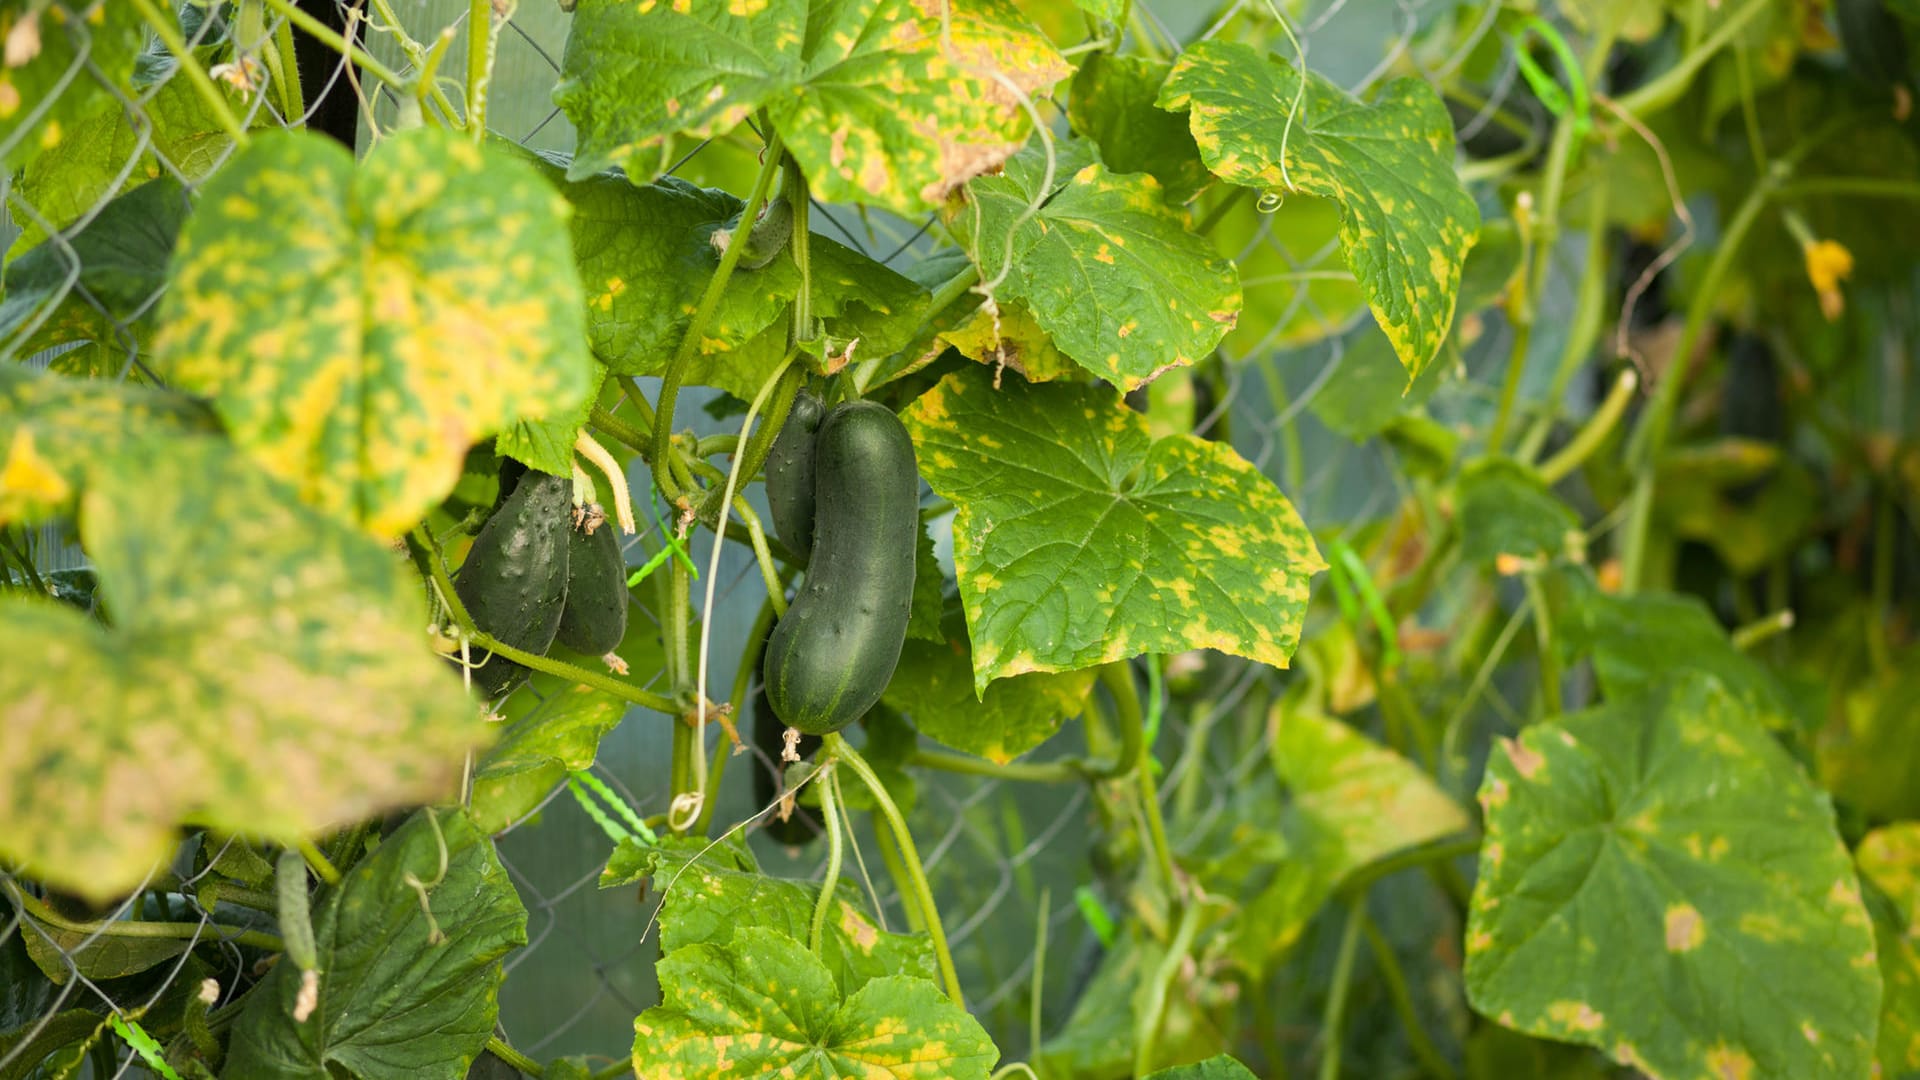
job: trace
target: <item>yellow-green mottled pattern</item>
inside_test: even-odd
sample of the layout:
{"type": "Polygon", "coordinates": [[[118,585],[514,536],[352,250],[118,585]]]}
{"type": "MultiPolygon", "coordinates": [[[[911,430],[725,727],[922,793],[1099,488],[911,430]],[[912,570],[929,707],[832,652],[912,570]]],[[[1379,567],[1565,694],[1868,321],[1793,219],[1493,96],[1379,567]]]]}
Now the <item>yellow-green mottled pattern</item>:
{"type": "Polygon", "coordinates": [[[1466,937],[1466,987],[1474,1010],[1518,1031],[1594,1046],[1655,1079],[1867,1077],[1881,990],[1871,930],[1851,859],[1837,835],[1831,804],[1749,710],[1708,676],[1691,674],[1556,722],[1536,724],[1494,749],[1480,793],[1487,829],[1466,937]]]}
{"type": "Polygon", "coordinates": [[[963,620],[955,617],[941,641],[908,640],[903,647],[899,664],[883,696],[884,703],[910,716],[916,731],[949,747],[1003,764],[1042,744],[1082,710],[1093,684],[1094,672],[1086,669],[1061,673],[1035,672],[996,681],[976,700],[969,645],[963,620]]]}
{"type": "Polygon", "coordinates": [[[6,267],[4,297],[0,299],[0,363],[10,356],[26,356],[55,345],[78,341],[100,342],[119,353],[123,362],[128,345],[144,346],[150,333],[152,299],[165,285],[167,265],[182,223],[188,216],[187,196],[177,181],[163,177],[108,202],[86,226],[63,243],[43,242],[6,267]]]}
{"type": "Polygon", "coordinates": [[[763,107],[820,198],[865,203],[910,215],[937,208],[953,188],[1001,163],[1024,142],[1030,122],[995,73],[1036,97],[1072,70],[1007,0],[978,0],[953,13],[946,41],[937,11],[919,0],[701,0],[692,4],[655,0],[582,0],[575,13],[555,99],[580,132],[572,176],[581,177],[618,163],[637,179],[656,177],[670,164],[666,152],[672,135],[722,135],[763,107]]]}
{"type": "Polygon", "coordinates": [[[16,366],[0,365],[0,525],[36,522],[66,511],[94,476],[115,466],[111,449],[126,441],[213,432],[218,428],[214,417],[196,402],[176,394],[146,387],[92,382],[36,372],[16,366]]]}
{"type": "Polygon", "coordinates": [[[333,825],[450,794],[465,752],[487,742],[492,733],[421,635],[427,619],[415,576],[396,553],[304,506],[227,446],[209,439],[127,442],[95,467],[79,502],[80,538],[96,566],[111,630],[70,608],[27,600],[0,604],[0,856],[19,862],[29,874],[91,899],[104,900],[135,887],[174,847],[183,820],[287,843],[333,825]]]}
{"type": "Polygon", "coordinates": [[[993,311],[982,305],[939,337],[941,341],[971,359],[997,369],[1009,370],[1035,383],[1082,376],[1082,368],[1058,349],[1026,304],[1001,295],[993,311]]]}
{"type": "Polygon", "coordinates": [[[0,40],[7,42],[6,59],[0,62],[0,160],[9,172],[72,138],[74,125],[104,102],[114,100],[114,91],[131,96],[130,80],[137,55],[145,40],[144,22],[127,0],[8,0],[0,5],[0,40]]]}
{"type": "Polygon", "coordinates": [[[1217,177],[1266,192],[1298,191],[1335,200],[1341,205],[1340,240],[1349,265],[1367,292],[1370,307],[1398,352],[1411,380],[1434,358],[1451,325],[1463,261],[1479,230],[1479,210],[1454,173],[1452,124],[1438,96],[1424,81],[1408,78],[1388,82],[1371,103],[1361,103],[1324,78],[1308,71],[1306,90],[1289,128],[1288,117],[1300,88],[1299,74],[1290,61],[1241,44],[1206,40],[1182,53],[1160,95],[1161,108],[1184,111],[1203,158],[1217,177]]]}
{"type": "Polygon", "coordinates": [[[1859,871],[1874,889],[1868,907],[1872,913],[1884,991],[1876,1056],[1881,1077],[1897,1078],[1920,1070],[1920,823],[1903,822],[1878,829],[1864,837],[1855,852],[1859,871]]]}
{"type": "Polygon", "coordinates": [[[1477,563],[1491,564],[1502,554],[1531,559],[1556,559],[1568,550],[1568,535],[1580,529],[1580,519],[1568,505],[1552,493],[1534,471],[1507,457],[1479,458],[1462,471],[1455,488],[1454,516],[1459,529],[1462,556],[1477,563]]]}
{"type": "Polygon", "coordinates": [[[469,810],[478,828],[486,834],[496,834],[534,811],[573,770],[588,769],[594,762],[601,739],[619,723],[626,713],[626,702],[602,690],[576,684],[539,699],[530,694],[513,694],[506,706],[509,724],[499,740],[475,766],[469,810]]]}
{"type": "MultiPolygon", "coordinates": [[[[531,154],[525,155],[562,192],[574,208],[570,231],[586,299],[587,326],[593,353],[618,374],[660,374],[676,350],[720,260],[711,235],[741,213],[743,201],[724,191],[700,188],[672,177],[637,186],[618,174],[598,174],[569,182],[560,166],[531,154]]],[[[762,348],[761,336],[781,324],[801,282],[789,250],[759,270],[736,266],[685,379],[689,384],[717,386],[749,400],[784,353],[784,334],[762,348]]],[[[904,345],[916,328],[927,292],[890,268],[817,233],[810,244],[814,310],[833,339],[861,338],[861,354],[888,353],[904,345]]]]}
{"type": "Polygon", "coordinates": [[[293,1019],[302,978],[295,965],[281,961],[251,994],[236,1027],[223,1075],[250,1080],[310,1080],[339,1075],[427,1080],[462,1080],[491,1035],[497,1016],[497,993],[504,976],[499,959],[526,943],[526,914],[490,842],[458,809],[419,810],[316,903],[312,919],[322,968],[316,1009],[303,1022],[293,1019]],[[425,883],[433,924],[412,881],[425,883]],[[445,940],[430,938],[436,922],[445,940]]]}
{"type": "Polygon", "coordinates": [[[1269,756],[1287,803],[1277,815],[1243,817],[1226,843],[1241,852],[1277,854],[1273,877],[1242,910],[1235,931],[1240,959],[1257,973],[1292,946],[1344,878],[1383,857],[1462,831],[1471,825],[1465,810],[1412,763],[1339,721],[1283,702],[1270,709],[1267,729],[1274,733],[1269,756]]]}
{"type": "Polygon", "coordinates": [[[1130,410],[1108,388],[1060,383],[1033,385],[1007,375],[996,392],[992,372],[974,367],[948,376],[902,416],[916,444],[920,472],[936,492],[956,504],[953,552],[971,640],[976,695],[993,679],[1033,671],[1067,671],[1136,655],[1212,648],[1284,668],[1297,645],[1312,575],[1326,568],[1309,531],[1277,487],[1229,447],[1185,435],[1153,440],[1145,418],[1130,410]]]}
{"type": "Polygon", "coordinates": [[[639,1080],[664,1080],[783,1077],[806,1080],[858,1077],[878,1080],[986,1080],[999,1054],[981,1026],[924,977],[882,975],[844,997],[823,963],[792,937],[759,926],[736,930],[729,945],[700,944],[672,951],[656,966],[664,1002],[636,1017],[633,1061],[639,1080]]]}
{"type": "Polygon", "coordinates": [[[1116,173],[1149,173],[1155,177],[1170,203],[1186,204],[1214,179],[1201,159],[1184,118],[1159,109],[1154,104],[1172,66],[1164,60],[1096,52],[1085,58],[1074,78],[1067,109],[1073,131],[1099,145],[1101,161],[1116,173]]]}
{"type": "Polygon", "coordinates": [[[210,396],[236,443],[315,506],[383,537],[404,532],[452,488],[470,444],[515,422],[566,413],[592,389],[582,293],[567,240],[567,204],[532,169],[503,152],[439,129],[418,129],[391,136],[362,164],[327,138],[299,131],[263,135],[208,183],[179,241],[156,343],[162,373],[176,387],[210,396]]]}
{"type": "MultiPolygon", "coordinates": [[[[137,130],[119,99],[106,97],[92,113],[75,123],[70,136],[29,163],[16,183],[14,197],[24,201],[55,228],[63,228],[117,192],[174,174],[159,163],[163,156],[187,183],[199,183],[230,151],[232,143],[188,78],[169,78],[142,101],[140,112],[151,131],[137,130]],[[136,159],[131,175],[119,181],[129,159],[136,159]]],[[[42,242],[48,235],[38,219],[17,213],[23,230],[10,251],[15,257],[42,242]]],[[[251,113],[240,94],[222,82],[216,84],[240,116],[251,113]]],[[[253,116],[258,123],[271,122],[273,113],[262,108],[253,116]]]]}
{"type": "Polygon", "coordinates": [[[968,189],[972,197],[953,227],[988,277],[997,277],[1011,250],[1012,266],[994,294],[1023,303],[1058,348],[1080,366],[1126,391],[1168,368],[1188,365],[1206,356],[1234,325],[1242,303],[1236,270],[1204,240],[1189,231],[1181,214],[1167,205],[1156,180],[1145,174],[1115,174],[1091,160],[1091,144],[1057,143],[1053,197],[1033,216],[1022,221],[1028,207],[1043,196],[1046,160],[1043,146],[1030,147],[1009,162],[1003,175],[975,180],[968,189]]]}

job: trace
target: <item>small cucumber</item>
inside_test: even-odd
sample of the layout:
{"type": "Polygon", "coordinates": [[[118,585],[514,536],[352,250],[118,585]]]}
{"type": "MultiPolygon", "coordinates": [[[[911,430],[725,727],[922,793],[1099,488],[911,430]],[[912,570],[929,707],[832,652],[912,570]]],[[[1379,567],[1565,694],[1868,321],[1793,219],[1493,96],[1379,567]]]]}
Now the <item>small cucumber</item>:
{"type": "Polygon", "coordinates": [[[613,651],[625,636],[628,613],[627,569],[617,536],[618,530],[597,503],[589,507],[583,522],[570,528],[567,594],[555,640],[570,649],[586,655],[603,655],[613,651]]]}
{"type": "MultiPolygon", "coordinates": [[[[752,736],[755,748],[766,759],[753,761],[755,810],[768,806],[781,791],[780,780],[788,766],[781,758],[785,748],[786,724],[775,716],[769,703],[763,682],[752,702],[752,736]]],[[[775,811],[762,818],[765,833],[783,845],[794,847],[803,845],[822,833],[822,828],[812,810],[796,802],[791,815],[783,822],[775,811]]],[[[818,735],[801,735],[796,750],[804,761],[817,751],[822,741],[818,735]]]]}
{"type": "Polygon", "coordinates": [[[897,665],[909,619],[918,523],[918,479],[912,442],[898,416],[878,403],[857,401],[840,404],[827,414],[816,436],[813,457],[815,516],[813,551],[806,577],[795,600],[773,631],[763,666],[767,697],[776,716],[804,733],[825,735],[851,723],[878,701],[897,665]]]}
{"type": "MultiPolygon", "coordinates": [[[[505,644],[533,653],[544,654],[556,636],[565,605],[569,569],[572,479],[528,470],[476,537],[455,583],[455,590],[477,627],[505,644]]],[[[518,664],[495,655],[473,670],[473,684],[490,699],[524,682],[531,672],[518,664]]],[[[471,659],[478,661],[489,656],[483,651],[471,659]]]]}
{"type": "Polygon", "coordinates": [[[770,449],[765,466],[766,494],[776,535],[802,566],[808,563],[812,549],[815,511],[813,454],[815,438],[825,412],[821,399],[803,389],[795,395],[786,420],[770,449]]]}

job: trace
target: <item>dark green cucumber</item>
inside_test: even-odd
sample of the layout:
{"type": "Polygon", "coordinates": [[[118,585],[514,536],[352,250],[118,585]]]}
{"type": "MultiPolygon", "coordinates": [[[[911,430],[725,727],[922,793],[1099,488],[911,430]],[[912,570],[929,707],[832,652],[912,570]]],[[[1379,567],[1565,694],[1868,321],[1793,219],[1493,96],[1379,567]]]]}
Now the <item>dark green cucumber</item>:
{"type": "MultiPolygon", "coordinates": [[[[789,765],[781,761],[787,725],[772,713],[763,681],[752,703],[752,739],[757,752],[754,768],[754,805],[756,809],[767,807],[781,791],[780,779],[789,765]]],[[[813,811],[796,802],[792,814],[783,822],[775,811],[762,818],[766,835],[787,846],[801,846],[821,834],[822,828],[813,811]]],[[[821,745],[821,737],[814,735],[803,735],[798,739],[797,752],[802,760],[809,758],[821,745]]]]}
{"type": "Polygon", "coordinates": [[[825,412],[820,399],[803,389],[795,395],[786,420],[770,449],[765,466],[765,487],[775,533],[802,566],[808,563],[812,549],[815,511],[813,454],[815,437],[825,412]]]}
{"type": "Polygon", "coordinates": [[[877,403],[858,401],[838,405],[825,417],[815,438],[813,463],[815,516],[813,552],[805,580],[769,642],[763,668],[768,700],[779,719],[805,733],[825,735],[851,723],[878,701],[897,665],[909,617],[918,530],[918,480],[912,443],[897,415],[877,403]]]}
{"type": "Polygon", "coordinates": [[[568,648],[587,655],[603,655],[613,651],[625,636],[628,612],[627,569],[618,539],[618,530],[596,503],[588,509],[584,522],[570,529],[568,582],[566,598],[555,640],[568,648]]]}
{"type": "MultiPolygon", "coordinates": [[[[565,605],[569,572],[572,479],[529,470],[476,536],[454,588],[478,628],[506,644],[528,652],[544,654],[555,638],[565,605]]],[[[482,652],[472,658],[487,661],[472,671],[474,686],[490,699],[524,682],[531,672],[517,663],[482,652]]]]}

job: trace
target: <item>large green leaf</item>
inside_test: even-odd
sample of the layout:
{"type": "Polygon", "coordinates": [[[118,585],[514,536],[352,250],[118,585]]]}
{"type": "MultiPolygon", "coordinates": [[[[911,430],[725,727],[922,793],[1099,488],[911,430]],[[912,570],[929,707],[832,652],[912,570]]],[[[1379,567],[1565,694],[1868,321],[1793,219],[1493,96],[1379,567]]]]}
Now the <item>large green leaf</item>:
{"type": "Polygon", "coordinates": [[[689,1077],[885,1077],[891,1080],[986,1080],[999,1053],[977,1021],[949,1000],[928,979],[899,975],[877,977],[844,995],[823,963],[792,937],[754,925],[735,931],[729,945],[698,944],[670,952],[657,966],[664,1001],[635,1018],[634,1068],[643,1080],[689,1077]]]}
{"type": "Polygon", "coordinates": [[[969,187],[971,199],[952,227],[989,280],[1005,275],[994,295],[1023,304],[1061,352],[1092,373],[1128,391],[1168,368],[1188,365],[1206,356],[1233,326],[1241,305],[1236,270],[1203,238],[1188,231],[1183,215],[1166,204],[1156,181],[1145,174],[1114,174],[1101,164],[1077,165],[1089,156],[1087,148],[1063,143],[1050,191],[1047,182],[1045,147],[1035,146],[1013,157],[1000,176],[978,178],[969,187]]]}
{"type": "MultiPolygon", "coordinates": [[[[739,215],[744,203],[725,191],[699,188],[671,177],[639,187],[613,172],[568,181],[560,163],[539,156],[531,159],[572,204],[571,236],[587,300],[587,327],[593,351],[614,373],[661,374],[680,342],[720,260],[711,236],[739,215]]],[[[802,281],[789,250],[758,270],[737,266],[706,327],[687,382],[720,387],[748,400],[779,361],[781,341],[755,351],[761,333],[782,320],[802,281]]],[[[809,244],[814,309],[835,341],[859,337],[861,355],[884,354],[905,344],[927,291],[889,268],[817,233],[809,244]]]]}
{"type": "Polygon", "coordinates": [[[1235,932],[1242,945],[1238,959],[1256,971],[1292,946],[1335,889],[1347,876],[1389,855],[1465,830],[1471,824],[1466,812],[1414,764],[1335,719],[1283,702],[1269,712],[1269,729],[1275,733],[1270,753],[1274,774],[1288,801],[1274,814],[1271,799],[1256,788],[1231,827],[1214,844],[1226,868],[1220,888],[1239,892],[1238,875],[1270,861],[1274,872],[1246,904],[1235,932]]]}
{"type": "Polygon", "coordinates": [[[1581,521],[1572,509],[1551,492],[1534,471],[1509,458],[1489,457],[1478,459],[1464,469],[1456,485],[1454,516],[1459,528],[1462,556],[1478,564],[1493,564],[1502,554],[1528,559],[1551,559],[1569,551],[1568,535],[1579,531],[1581,521]]]}
{"type": "Polygon", "coordinates": [[[5,267],[5,297],[0,299],[0,354],[28,355],[50,346],[75,341],[89,341],[123,347],[140,344],[148,334],[147,312],[164,286],[168,261],[189,208],[185,191],[171,177],[148,183],[108,202],[85,227],[63,242],[45,241],[5,267]]]}
{"type": "Polygon", "coordinates": [[[0,790],[0,852],[39,878],[92,899],[107,899],[135,886],[172,850],[183,821],[289,842],[338,823],[448,794],[465,753],[491,737],[448,669],[426,646],[418,579],[390,549],[308,508],[226,446],[208,439],[129,442],[97,468],[79,499],[80,532],[115,624],[110,631],[72,608],[49,601],[0,599],[0,790]]]}
{"type": "Polygon", "coordinates": [[[477,827],[486,834],[498,833],[532,812],[571,771],[589,768],[594,763],[600,741],[622,720],[627,704],[609,693],[579,684],[552,692],[544,699],[523,692],[511,696],[504,707],[509,724],[499,740],[478,763],[473,777],[470,812],[477,827]]]}
{"type": "Polygon", "coordinates": [[[1621,596],[1604,593],[1583,576],[1570,576],[1572,598],[1560,627],[1560,645],[1573,660],[1590,659],[1605,695],[1626,697],[1670,674],[1676,658],[1683,658],[1690,669],[1709,674],[1770,725],[1781,726],[1794,717],[1793,705],[1771,671],[1735,647],[1710,610],[1698,597],[1666,593],[1645,593],[1621,596]]]}
{"type": "MultiPolygon", "coordinates": [[[[71,136],[56,147],[40,154],[23,170],[15,188],[15,197],[33,208],[36,215],[15,214],[23,233],[13,243],[12,254],[18,255],[47,239],[41,220],[62,229],[105,200],[129,187],[176,174],[185,182],[198,183],[228,155],[233,144],[190,79],[183,77],[170,79],[139,102],[139,128],[117,99],[107,98],[98,111],[73,125],[71,136]],[[133,158],[130,174],[121,179],[133,158]]],[[[225,83],[215,84],[243,116],[247,107],[225,83]]]]}
{"type": "Polygon", "coordinates": [[[1293,63],[1246,45],[1209,40],[1183,51],[1159,97],[1161,108],[1189,111],[1189,123],[1203,159],[1222,180],[1276,194],[1297,191],[1334,200],[1341,206],[1340,241],[1351,269],[1361,282],[1378,323],[1395,346],[1411,381],[1435,358],[1452,322],[1462,263],[1479,230],[1479,210],[1454,173],[1452,124],[1436,92],[1422,80],[1406,78],[1387,83],[1372,103],[1361,103],[1317,73],[1307,72],[1305,88],[1293,63]]]}
{"type": "Polygon", "coordinates": [[[145,41],[144,24],[137,10],[125,0],[12,0],[0,10],[0,39],[6,42],[5,60],[0,67],[0,165],[9,172],[69,140],[76,123],[116,93],[129,94],[135,59],[145,41]]]}
{"type": "MultiPolygon", "coordinates": [[[[741,929],[756,927],[797,939],[807,938],[819,890],[807,883],[764,875],[744,846],[727,846],[704,854],[705,843],[645,850],[628,840],[620,845],[599,883],[609,889],[650,877],[653,889],[665,899],[660,914],[661,950],[667,955],[692,945],[729,945],[741,929]]],[[[888,975],[934,976],[936,969],[929,937],[884,932],[856,905],[850,883],[842,881],[843,890],[823,932],[823,962],[841,993],[852,993],[873,979],[888,975]]]]}
{"type": "Polygon", "coordinates": [[[1009,0],[980,0],[950,14],[950,37],[939,12],[914,0],[771,0],[731,5],[582,0],[574,16],[555,99],[579,130],[579,150],[570,175],[578,177],[618,164],[638,182],[655,177],[668,166],[669,137],[679,133],[704,137],[724,134],[762,108],[820,197],[831,201],[870,203],[908,216],[938,207],[958,185],[1005,162],[1027,136],[1028,120],[1007,80],[1023,94],[1038,95],[1071,71],[1050,44],[1026,23],[1009,0]]]}
{"type": "Polygon", "coordinates": [[[1307,529],[1276,486],[1227,446],[1185,435],[1153,440],[1146,420],[1104,387],[1005,379],[997,392],[991,372],[972,368],[949,375],[905,412],[923,474],[935,491],[955,503],[954,559],[971,638],[976,696],[994,679],[1034,671],[1068,671],[1135,655],[1213,648],[1284,668],[1297,644],[1312,574],[1326,568],[1307,529]]]}
{"type": "Polygon", "coordinates": [[[55,984],[65,985],[75,973],[87,980],[111,979],[136,974],[180,956],[193,945],[187,939],[128,937],[62,929],[24,918],[16,932],[24,941],[27,953],[39,970],[55,984]]]}
{"type": "Polygon", "coordinates": [[[903,647],[900,662],[883,696],[886,704],[910,716],[918,732],[955,749],[1004,764],[1044,742],[1084,708],[1095,675],[1090,669],[1060,673],[1033,672],[993,682],[976,700],[971,656],[963,617],[951,617],[944,623],[941,641],[908,640],[903,647]]]}
{"type": "Polygon", "coordinates": [[[1075,132],[1099,145],[1100,158],[1114,173],[1147,173],[1155,176],[1169,202],[1185,204],[1212,180],[1183,118],[1158,109],[1154,104],[1172,66],[1167,61],[1097,52],[1086,58],[1072,81],[1067,113],[1075,132]]]}
{"type": "Polygon", "coordinates": [[[331,139],[298,132],[262,135],[211,180],[180,239],[156,345],[164,371],[175,386],[210,396],[237,443],[311,503],[383,537],[407,530],[456,484],[466,449],[481,437],[522,420],[566,413],[592,390],[581,288],[567,241],[565,202],[524,162],[441,129],[417,129],[388,138],[361,164],[331,139]]]}
{"type": "Polygon", "coordinates": [[[489,840],[460,811],[428,808],[415,813],[318,903],[312,916],[319,962],[317,1006],[303,1019],[295,1019],[302,978],[296,965],[283,958],[252,993],[236,1027],[223,1076],[237,1080],[332,1080],[341,1071],[360,1080],[396,1077],[461,1080],[492,1034],[503,973],[499,959],[527,942],[525,912],[489,840]]]}
{"type": "Polygon", "coordinates": [[[1157,1071],[1149,1075],[1145,1080],[1255,1080],[1255,1075],[1237,1059],[1225,1054],[1221,1054],[1198,1063],[1157,1071]]]}
{"type": "Polygon", "coordinates": [[[1687,1077],[1858,1077],[1868,1075],[1881,990],[1869,923],[1851,861],[1837,837],[1830,803],[1740,701],[1710,678],[1691,674],[1556,722],[1536,724],[1492,755],[1481,791],[1488,832],[1467,929],[1466,986],[1474,1009],[1520,1031],[1595,1046],[1658,1080],[1687,1077]]]}
{"type": "Polygon", "coordinates": [[[179,395],[145,387],[81,381],[0,363],[0,526],[17,521],[33,522],[67,510],[93,476],[112,467],[112,455],[101,451],[128,440],[145,440],[217,430],[215,419],[200,404],[179,395]]]}
{"type": "Polygon", "coordinates": [[[1898,1080],[1920,1073],[1920,823],[1904,822],[1873,831],[1860,841],[1855,857],[1861,875],[1871,887],[1868,907],[1874,922],[1877,952],[1884,990],[1876,1057],[1881,1077],[1898,1080]]]}

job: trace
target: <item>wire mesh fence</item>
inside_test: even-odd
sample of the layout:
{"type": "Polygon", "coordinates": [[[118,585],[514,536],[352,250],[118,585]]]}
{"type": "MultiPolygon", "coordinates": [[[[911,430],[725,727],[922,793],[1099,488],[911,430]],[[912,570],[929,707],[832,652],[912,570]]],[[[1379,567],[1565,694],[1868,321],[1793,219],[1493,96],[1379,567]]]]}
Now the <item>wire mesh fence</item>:
{"type": "MultiPolygon", "coordinates": [[[[307,110],[291,116],[270,42],[293,28],[272,12],[248,33],[232,4],[180,4],[175,41],[150,37],[124,0],[33,0],[3,16],[8,63],[31,53],[42,81],[21,90],[0,82],[0,105],[19,97],[2,141],[7,293],[0,301],[0,359],[93,378],[160,383],[147,362],[164,287],[164,251],[200,189],[236,152],[181,52],[195,56],[238,123],[251,130],[305,125],[325,95],[347,92],[359,105],[362,147],[396,122],[403,103],[364,84],[338,59],[307,90],[307,110]],[[104,34],[137,37],[131,61],[109,60],[104,34]]],[[[975,1010],[1011,1061],[1060,1028],[1086,982],[1098,940],[1096,908],[1119,901],[1101,888],[1097,798],[1085,786],[1047,787],[932,772],[919,777],[912,821],[975,1010]]],[[[1327,227],[1296,227],[1291,217],[1248,206],[1261,219],[1237,261],[1269,270],[1247,280],[1251,317],[1228,344],[1220,385],[1208,389],[1196,431],[1224,429],[1246,458],[1277,479],[1308,520],[1322,526],[1377,517],[1411,481],[1378,443],[1357,447],[1316,419],[1316,398],[1372,327],[1327,227]]],[[[634,1016],[657,1001],[649,920],[659,896],[596,887],[609,843],[562,786],[532,820],[496,838],[501,857],[529,914],[529,945],[507,958],[500,1023],[508,1042],[537,1059],[576,1054],[617,1063],[631,1042],[634,1016]]],[[[204,889],[224,854],[186,845],[168,874],[106,912],[62,908],[72,931],[27,918],[16,901],[0,926],[0,948],[19,949],[57,985],[18,1044],[0,1047],[0,1074],[45,1034],[83,1023],[100,1029],[56,1075],[147,1076],[149,1067],[130,1042],[98,1019],[181,1009],[216,1025],[252,971],[213,923],[247,911],[204,889]],[[192,935],[150,950],[108,931],[129,916],[195,926],[192,935]],[[201,960],[206,943],[227,962],[201,960]]],[[[1443,76],[1492,33],[1497,4],[1456,11],[1451,5],[1334,0],[1299,11],[1301,46],[1352,89],[1363,90],[1405,63],[1443,76]],[[1428,55],[1421,33],[1437,19],[1469,19],[1472,29],[1459,53],[1428,55]]],[[[1171,720],[1153,750],[1169,770],[1161,791],[1170,803],[1187,770],[1204,773],[1199,803],[1178,821],[1190,835],[1205,834],[1266,755],[1259,713],[1287,684],[1284,674],[1214,656],[1199,677],[1215,715],[1236,717],[1246,738],[1216,741],[1208,755],[1182,755],[1189,731],[1171,720]]],[[[498,135],[534,149],[566,151],[571,130],[550,99],[568,22],[555,5],[526,1],[506,23],[496,67],[493,126],[498,135]]],[[[636,709],[602,745],[596,773],[645,815],[666,810],[667,718],[636,709]]],[[[822,205],[816,228],[871,257],[901,266],[935,245],[938,225],[822,205]]],[[[372,55],[406,73],[416,63],[383,28],[394,17],[420,42],[463,23],[467,3],[377,0],[350,21],[372,55]]],[[[742,642],[758,604],[751,557],[729,550],[714,609],[701,613],[719,642],[742,642]]],[[[1180,4],[1142,6],[1154,31],[1177,45],[1228,19],[1258,17],[1237,2],[1207,15],[1180,4]]],[[[752,752],[735,759],[715,820],[722,826],[754,817],[750,771],[778,765],[752,752]]],[[[887,928],[906,926],[906,911],[862,831],[863,880],[887,928]]],[[[48,571],[84,565],[70,539],[51,527],[30,536],[23,558],[48,571]]],[[[741,150],[723,141],[689,150],[679,169],[697,182],[725,180],[741,150]]],[[[1486,411],[1482,381],[1463,378],[1444,386],[1431,406],[1441,421],[1486,411]]],[[[818,878],[821,854],[755,842],[770,872],[818,878]]],[[[1508,351],[1507,329],[1493,324],[1456,361],[1471,370],[1508,351]]],[[[1485,123],[1514,82],[1507,63],[1463,131],[1485,123]]],[[[628,564],[637,566],[661,546],[657,530],[629,541],[628,564]]],[[[1567,300],[1567,272],[1557,272],[1541,325],[1567,300]]],[[[710,681],[728,686],[735,659],[719,650],[710,681]]],[[[42,892],[29,880],[0,875],[10,898],[42,892]]],[[[1311,936],[1303,963],[1325,963],[1311,936]]],[[[1050,744],[1042,758],[1081,749],[1050,744]]],[[[445,64],[463,63],[456,42],[445,64]]],[[[1558,347],[1546,332],[1536,350],[1558,347]]]]}

